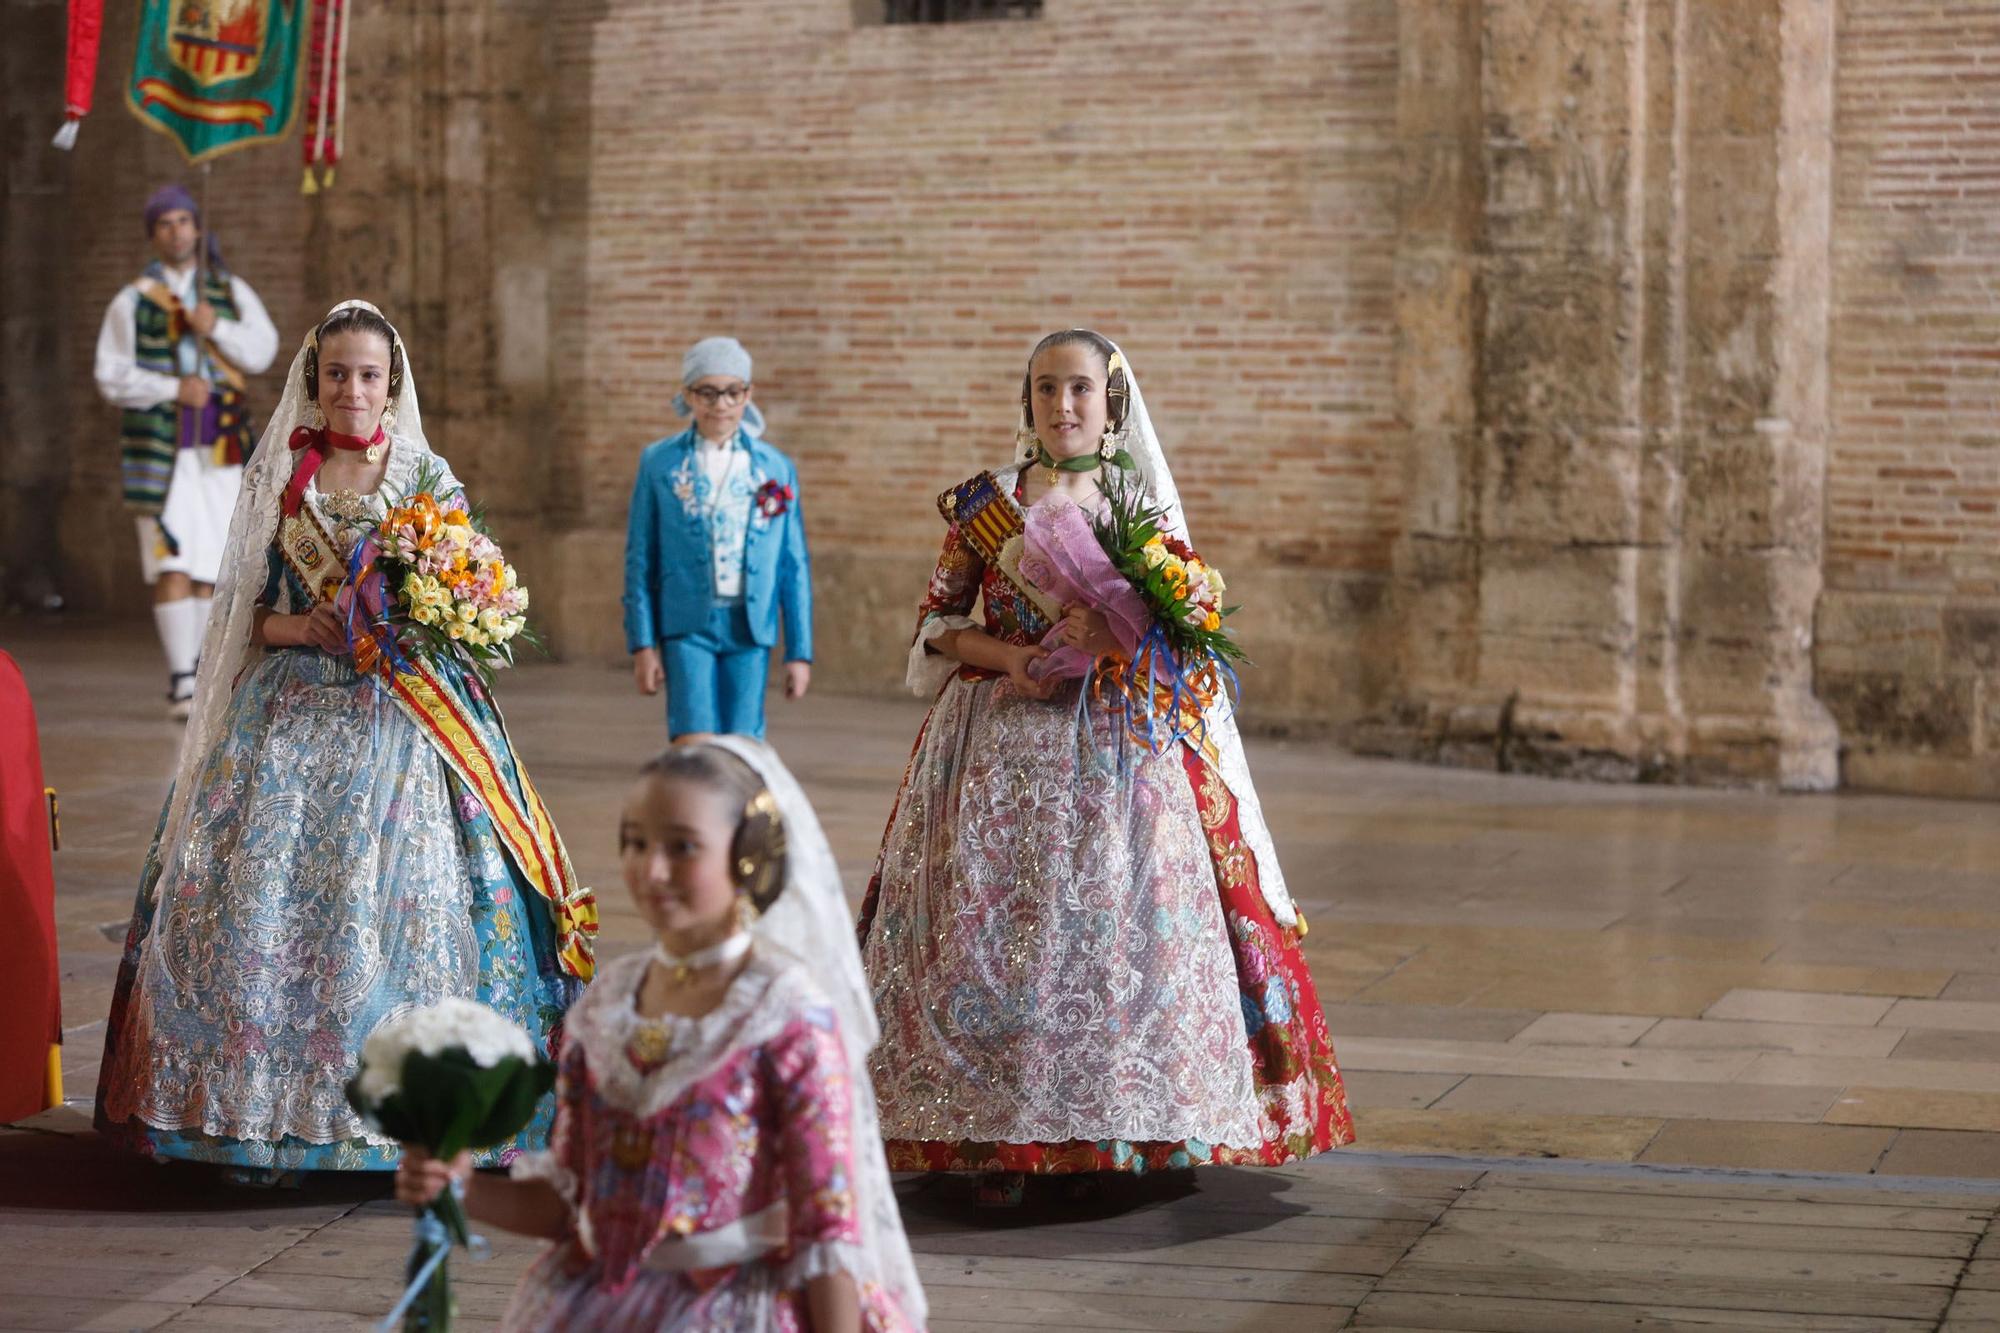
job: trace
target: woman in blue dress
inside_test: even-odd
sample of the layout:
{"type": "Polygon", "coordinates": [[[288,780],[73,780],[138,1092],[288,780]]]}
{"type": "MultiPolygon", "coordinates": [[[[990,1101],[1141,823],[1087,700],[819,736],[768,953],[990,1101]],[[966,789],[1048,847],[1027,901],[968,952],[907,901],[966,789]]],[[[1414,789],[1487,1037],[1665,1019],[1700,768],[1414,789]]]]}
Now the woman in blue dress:
{"type": "MultiPolygon", "coordinates": [[[[257,1171],[394,1170],[401,1148],[366,1129],[343,1095],[367,1035],[385,1017],[450,996],[477,997],[551,1045],[590,972],[595,913],[477,675],[450,660],[433,665],[426,690],[390,688],[408,678],[358,671],[326,577],[394,504],[425,488],[448,505],[463,489],[425,439],[403,342],[373,305],[346,302],[309,334],[292,366],[285,395],[246,474],[204,644],[193,711],[174,784],[144,868],[115,992],[96,1102],[99,1130],[139,1152],[257,1171]]],[[[545,1141],[551,1106],[515,1142],[482,1155],[495,1163],[545,1141]]]]}

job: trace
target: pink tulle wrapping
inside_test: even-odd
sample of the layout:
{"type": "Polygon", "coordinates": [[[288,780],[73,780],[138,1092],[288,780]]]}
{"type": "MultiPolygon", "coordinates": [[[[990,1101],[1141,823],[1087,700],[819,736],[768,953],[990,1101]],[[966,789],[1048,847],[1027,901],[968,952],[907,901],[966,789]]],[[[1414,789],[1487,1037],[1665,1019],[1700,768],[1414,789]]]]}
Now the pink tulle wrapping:
{"type": "MultiPolygon", "coordinates": [[[[1079,603],[1103,614],[1126,656],[1131,657],[1153,623],[1141,596],[1111,562],[1098,541],[1085,512],[1064,496],[1045,496],[1026,511],[1020,572],[1034,587],[1064,605],[1079,603]]],[[[1078,648],[1062,644],[1060,626],[1044,636],[1041,644],[1052,652],[1031,665],[1029,673],[1038,679],[1083,677],[1090,672],[1094,658],[1078,648]]]]}

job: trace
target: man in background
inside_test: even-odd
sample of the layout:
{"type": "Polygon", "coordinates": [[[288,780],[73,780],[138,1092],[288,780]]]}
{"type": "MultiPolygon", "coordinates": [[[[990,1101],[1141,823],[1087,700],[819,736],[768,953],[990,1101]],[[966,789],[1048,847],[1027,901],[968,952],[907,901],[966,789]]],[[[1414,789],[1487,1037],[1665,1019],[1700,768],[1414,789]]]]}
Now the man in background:
{"type": "Polygon", "coordinates": [[[277,352],[277,333],[262,303],[247,283],[228,272],[191,195],[176,183],[157,189],[145,206],[144,221],[155,257],[138,279],[122,288],[107,308],[96,348],[95,379],[105,400],[123,409],[121,471],[124,502],[136,517],[143,574],[154,591],[154,614],[168,664],[168,715],[185,720],[191,705],[197,657],[246,457],[257,438],[244,401],[245,378],[266,370],[277,352]]]}

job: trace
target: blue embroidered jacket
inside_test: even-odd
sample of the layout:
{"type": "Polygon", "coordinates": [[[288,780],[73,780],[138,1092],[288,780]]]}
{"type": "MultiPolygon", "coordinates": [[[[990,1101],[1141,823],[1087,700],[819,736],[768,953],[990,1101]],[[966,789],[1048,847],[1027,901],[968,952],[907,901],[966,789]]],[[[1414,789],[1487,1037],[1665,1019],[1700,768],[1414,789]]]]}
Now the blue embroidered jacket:
{"type": "MultiPolygon", "coordinates": [[[[696,433],[691,429],[649,445],[642,454],[629,512],[623,603],[627,650],[631,653],[705,628],[714,605],[711,530],[697,491],[696,433]]],[[[740,431],[738,440],[749,448],[752,497],[773,483],[793,491],[780,514],[768,515],[754,497],[743,552],[743,594],[753,639],[761,646],[775,646],[782,621],[786,661],[812,660],[810,566],[796,468],[784,453],[762,440],[740,431]]]]}

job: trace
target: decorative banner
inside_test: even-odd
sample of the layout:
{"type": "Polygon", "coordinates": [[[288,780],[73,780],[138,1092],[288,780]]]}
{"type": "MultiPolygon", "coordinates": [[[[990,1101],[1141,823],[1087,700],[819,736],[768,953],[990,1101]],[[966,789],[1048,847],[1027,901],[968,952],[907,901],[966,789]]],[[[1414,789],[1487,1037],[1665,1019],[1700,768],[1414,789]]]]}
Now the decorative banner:
{"type": "Polygon", "coordinates": [[[340,159],[344,135],[345,95],[345,70],[350,0],[310,0],[313,9],[306,60],[306,120],[301,134],[304,165],[302,193],[309,194],[334,183],[335,167],[340,159]],[[324,166],[322,181],[314,181],[314,166],[324,166]]]}
{"type": "Polygon", "coordinates": [[[299,56],[303,33],[300,11],[306,0],[141,0],[138,43],[126,100],[140,121],[174,139],[190,163],[198,163],[236,149],[283,136],[291,130],[299,108],[299,56]]]}
{"type": "Polygon", "coordinates": [[[69,0],[66,48],[65,119],[53,141],[55,147],[65,150],[72,149],[76,141],[81,119],[90,112],[101,41],[103,0],[69,0]]]}

